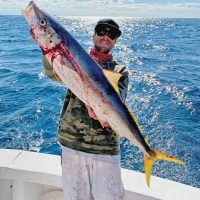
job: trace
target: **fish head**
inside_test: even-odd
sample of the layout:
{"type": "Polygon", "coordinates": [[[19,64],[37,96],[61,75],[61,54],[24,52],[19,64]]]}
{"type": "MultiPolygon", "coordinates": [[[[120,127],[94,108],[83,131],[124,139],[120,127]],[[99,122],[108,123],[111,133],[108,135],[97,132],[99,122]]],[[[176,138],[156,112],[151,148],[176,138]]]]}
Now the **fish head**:
{"type": "Polygon", "coordinates": [[[43,11],[37,7],[37,5],[33,2],[35,1],[31,1],[26,9],[22,10],[22,14],[23,14],[30,27],[30,33],[35,43],[39,45],[44,51],[50,50],[52,49],[61,43],[62,40],[60,36],[56,33],[56,29],[58,25],[54,20],[43,11]]]}

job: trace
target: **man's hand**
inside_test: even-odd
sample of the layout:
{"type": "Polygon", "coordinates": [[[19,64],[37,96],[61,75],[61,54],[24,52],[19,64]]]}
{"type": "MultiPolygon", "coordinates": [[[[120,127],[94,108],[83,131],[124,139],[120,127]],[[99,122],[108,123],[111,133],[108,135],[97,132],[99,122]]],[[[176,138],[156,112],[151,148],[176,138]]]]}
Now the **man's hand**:
{"type": "Polygon", "coordinates": [[[94,119],[97,120],[98,120],[98,119],[92,108],[86,105],[86,107],[88,111],[89,116],[94,119]]]}

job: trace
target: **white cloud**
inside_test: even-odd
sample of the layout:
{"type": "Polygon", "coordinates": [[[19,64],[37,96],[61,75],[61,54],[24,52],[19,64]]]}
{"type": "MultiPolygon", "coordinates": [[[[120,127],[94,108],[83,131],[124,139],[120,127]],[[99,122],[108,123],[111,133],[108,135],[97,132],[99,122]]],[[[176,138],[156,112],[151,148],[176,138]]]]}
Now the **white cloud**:
{"type": "MultiPolygon", "coordinates": [[[[60,15],[72,15],[95,16],[119,16],[142,17],[189,17],[200,18],[200,0],[177,0],[175,4],[174,1],[154,0],[92,0],[84,0],[80,1],[76,0],[35,0],[38,6],[47,12],[51,14],[60,15]]],[[[25,8],[29,4],[30,0],[0,0],[0,14],[21,14],[21,10],[25,8]]]]}

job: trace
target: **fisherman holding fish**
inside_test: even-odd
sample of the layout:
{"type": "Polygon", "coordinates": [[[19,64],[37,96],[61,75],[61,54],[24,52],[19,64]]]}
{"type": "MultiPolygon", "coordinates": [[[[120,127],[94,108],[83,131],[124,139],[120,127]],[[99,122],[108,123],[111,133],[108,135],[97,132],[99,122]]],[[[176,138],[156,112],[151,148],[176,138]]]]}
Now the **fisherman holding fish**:
{"type": "Polygon", "coordinates": [[[121,178],[119,141],[117,134],[126,138],[143,152],[144,158],[144,167],[147,185],[150,186],[150,177],[153,165],[158,160],[165,160],[185,165],[183,161],[179,159],[151,148],[142,134],[142,130],[130,108],[125,103],[125,98],[127,93],[128,81],[128,72],[126,68],[117,64],[112,55],[109,53],[116,43],[121,33],[119,26],[113,19],[100,19],[94,29],[93,40],[94,45],[88,54],[68,31],[55,20],[36,6],[35,2],[31,1],[23,13],[30,27],[30,33],[34,41],[41,48],[43,55],[43,64],[45,73],[53,80],[66,84],[68,88],[60,118],[58,132],[58,139],[61,145],[62,151],[62,177],[65,200],[118,200],[123,199],[124,194],[124,190],[121,178]]]}
{"type": "MultiPolygon", "coordinates": [[[[88,107],[68,89],[67,93],[64,100],[64,104],[61,113],[61,117],[59,123],[58,134],[58,138],[62,148],[62,174],[63,188],[66,200],[118,200],[123,199],[124,193],[124,189],[121,178],[120,155],[120,148],[118,136],[107,124],[102,124],[97,120],[95,115],[92,110],[88,107]]],[[[117,42],[117,41],[121,34],[121,31],[118,24],[112,19],[100,19],[94,28],[93,41],[94,45],[89,52],[90,56],[103,68],[121,74],[118,83],[120,98],[125,101],[128,85],[128,71],[125,67],[120,65],[114,60],[113,56],[110,52],[117,42]]],[[[52,79],[59,82],[60,80],[52,70],[52,68],[44,55],[43,58],[43,67],[46,74],[52,79]]]]}

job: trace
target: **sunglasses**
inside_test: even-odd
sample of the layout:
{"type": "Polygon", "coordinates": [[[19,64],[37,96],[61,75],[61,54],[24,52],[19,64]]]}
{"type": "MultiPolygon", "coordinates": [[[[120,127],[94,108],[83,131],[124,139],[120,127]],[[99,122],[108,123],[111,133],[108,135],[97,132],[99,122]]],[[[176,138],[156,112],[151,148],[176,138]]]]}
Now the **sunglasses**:
{"type": "Polygon", "coordinates": [[[112,30],[107,30],[104,28],[100,29],[98,29],[96,30],[96,34],[99,36],[103,36],[107,34],[107,35],[110,39],[114,40],[118,37],[118,33],[112,30]]]}

